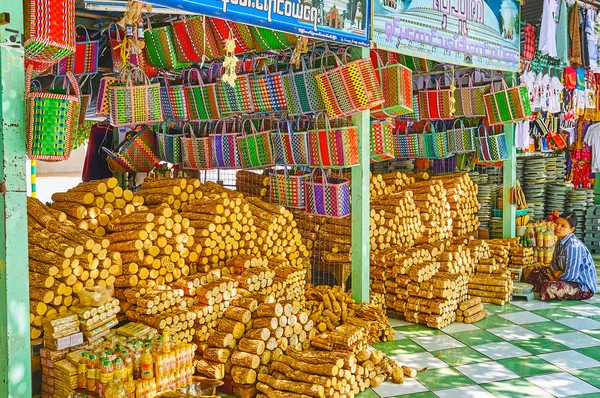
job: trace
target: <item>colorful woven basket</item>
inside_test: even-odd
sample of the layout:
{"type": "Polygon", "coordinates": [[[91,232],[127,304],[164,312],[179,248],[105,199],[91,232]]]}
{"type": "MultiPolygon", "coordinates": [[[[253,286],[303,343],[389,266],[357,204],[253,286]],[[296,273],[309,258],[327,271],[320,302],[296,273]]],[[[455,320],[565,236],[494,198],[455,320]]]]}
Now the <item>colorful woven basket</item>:
{"type": "Polygon", "coordinates": [[[490,86],[490,92],[483,95],[486,111],[486,115],[490,125],[494,125],[517,122],[531,118],[531,109],[530,100],[527,87],[524,85],[519,85],[511,87],[507,86],[505,80],[501,78],[501,88],[496,90],[494,84],[495,78],[490,86]]]}
{"type": "Polygon", "coordinates": [[[470,127],[466,127],[462,119],[457,119],[453,124],[452,129],[448,133],[449,150],[453,153],[458,154],[468,153],[476,151],[475,137],[477,128],[470,127]]]}
{"type": "Polygon", "coordinates": [[[270,137],[271,133],[270,131],[264,131],[258,132],[253,123],[249,123],[251,132],[247,133],[245,129],[248,120],[244,121],[241,135],[237,139],[237,145],[241,160],[242,167],[245,169],[249,169],[265,167],[270,167],[275,164],[273,154],[270,137]]]}
{"type": "Polygon", "coordinates": [[[472,77],[470,74],[466,74],[461,77],[460,82],[461,82],[460,86],[456,88],[454,94],[456,111],[454,116],[473,117],[485,117],[485,104],[483,98],[484,94],[488,88],[485,86],[474,86],[472,77]],[[465,77],[469,78],[467,87],[462,84],[465,77]]]}
{"type": "Polygon", "coordinates": [[[391,160],[395,158],[392,132],[393,134],[393,125],[388,121],[372,121],[370,129],[370,156],[372,162],[379,162],[387,160],[391,160]]]}
{"type": "Polygon", "coordinates": [[[203,57],[210,59],[217,58],[221,56],[220,46],[215,37],[207,17],[203,16],[182,16],[181,19],[177,20],[172,23],[174,35],[176,53],[179,60],[186,62],[198,63],[203,61],[203,57]]]}
{"type": "Polygon", "coordinates": [[[252,26],[249,27],[252,35],[254,47],[256,51],[263,52],[274,50],[286,49],[295,46],[297,41],[297,37],[291,34],[277,31],[271,29],[252,26]]]}
{"type": "Polygon", "coordinates": [[[113,151],[107,149],[103,147],[102,149],[108,154],[107,161],[109,167],[112,172],[126,172],[130,173],[137,172],[148,172],[158,165],[160,161],[156,154],[156,138],[152,127],[147,125],[135,126],[135,129],[129,133],[125,140],[113,151]]]}
{"type": "Polygon", "coordinates": [[[478,159],[482,161],[493,162],[499,162],[508,159],[508,152],[506,138],[504,133],[489,135],[487,127],[484,124],[478,127],[477,151],[478,159]],[[481,134],[483,128],[483,137],[481,134]]]}
{"type": "Polygon", "coordinates": [[[195,121],[220,119],[221,115],[218,104],[217,93],[217,83],[204,84],[199,70],[195,69],[191,69],[188,73],[188,80],[185,89],[185,97],[187,102],[188,114],[189,118],[195,121]]]}
{"type": "Polygon", "coordinates": [[[331,127],[329,120],[324,114],[320,114],[315,119],[315,129],[309,132],[309,160],[311,166],[319,166],[331,168],[342,168],[354,166],[359,164],[358,147],[358,131],[355,126],[343,127],[331,127]],[[325,118],[324,128],[319,127],[318,120],[321,115],[325,118]]]}
{"type": "Polygon", "coordinates": [[[301,132],[294,131],[292,125],[288,119],[284,119],[287,131],[282,131],[280,127],[281,119],[278,123],[277,130],[271,133],[271,139],[275,155],[275,161],[277,164],[286,165],[307,166],[309,164],[308,157],[308,132],[305,131],[301,132]]]}
{"type": "MultiPolygon", "coordinates": [[[[74,94],[69,94],[67,89],[65,93],[60,93],[29,91],[27,95],[26,107],[27,123],[27,156],[31,159],[49,161],[65,160],[69,158],[71,150],[71,139],[77,128],[81,103],[80,100],[81,96],[80,89],[74,76],[71,72],[67,72],[66,77],[73,90],[74,94]]],[[[30,66],[26,75],[26,86],[30,91],[33,70],[30,66]]]]}
{"type": "Polygon", "coordinates": [[[161,105],[163,112],[164,120],[187,120],[189,117],[188,106],[189,102],[186,97],[186,86],[183,84],[171,84],[166,76],[163,77],[163,84],[160,88],[160,93],[161,105]]]}
{"type": "Polygon", "coordinates": [[[75,2],[59,0],[24,0],[23,4],[24,8],[24,46],[25,58],[30,61],[45,63],[49,66],[70,55],[75,51],[75,2]]]}
{"type": "Polygon", "coordinates": [[[287,207],[302,209],[306,207],[305,183],[311,174],[301,170],[290,170],[286,167],[282,170],[277,170],[272,173],[269,178],[270,194],[270,201],[287,207]]]}
{"type": "Polygon", "coordinates": [[[56,66],[56,76],[64,76],[67,71],[71,71],[74,75],[94,74],[98,72],[99,44],[100,40],[91,40],[87,29],[82,25],[78,25],[77,28],[81,28],[85,30],[85,35],[77,37],[74,53],[65,58],[61,59],[56,66]]]}
{"type": "Polygon", "coordinates": [[[210,18],[211,25],[216,39],[219,45],[222,54],[226,53],[224,46],[225,42],[230,36],[234,38],[236,46],[235,49],[235,54],[239,54],[251,51],[253,51],[254,47],[253,38],[249,25],[239,23],[216,18],[210,18]]]}
{"type": "Polygon", "coordinates": [[[412,86],[412,71],[406,67],[400,64],[390,64],[384,65],[376,50],[371,50],[371,59],[381,86],[385,102],[371,109],[371,116],[378,119],[385,119],[389,117],[396,117],[414,112],[412,86]]]}
{"type": "Polygon", "coordinates": [[[211,145],[212,165],[214,168],[233,169],[239,169],[241,166],[241,161],[237,143],[237,139],[241,133],[241,127],[236,129],[236,122],[227,123],[223,118],[216,123],[214,131],[210,134],[211,145]]]}
{"type": "Polygon", "coordinates": [[[148,29],[144,32],[145,44],[147,59],[150,64],[159,68],[173,70],[180,70],[190,66],[191,64],[178,59],[172,25],[167,25],[153,28],[148,19],[148,29]]]}
{"type": "Polygon", "coordinates": [[[133,67],[129,69],[125,69],[121,76],[121,81],[111,84],[108,88],[110,100],[110,117],[111,125],[115,127],[142,124],[150,124],[162,122],[163,119],[160,96],[160,84],[156,83],[152,84],[141,69],[133,67]]]}
{"type": "Polygon", "coordinates": [[[183,135],[180,139],[181,143],[181,149],[182,165],[184,169],[204,170],[212,168],[211,141],[210,137],[196,137],[192,128],[191,124],[187,123],[182,129],[183,135]],[[186,134],[186,127],[188,127],[189,133],[186,134]]]}
{"type": "Polygon", "coordinates": [[[421,120],[419,108],[419,103],[418,94],[414,93],[412,94],[413,102],[413,112],[406,114],[398,116],[398,118],[402,120],[413,121],[417,121],[421,120]]]}
{"type": "Polygon", "coordinates": [[[343,65],[338,56],[330,51],[326,51],[321,57],[325,57],[329,54],[333,55],[336,66],[330,69],[325,70],[326,60],[322,58],[322,73],[316,76],[317,83],[323,99],[328,117],[333,119],[354,114],[374,107],[383,104],[384,100],[380,85],[371,62],[369,58],[360,59],[343,65]]]}
{"type": "Polygon", "coordinates": [[[311,174],[308,180],[305,181],[305,191],[306,199],[305,201],[307,213],[328,217],[337,218],[342,218],[350,215],[350,188],[349,181],[344,178],[327,177],[323,169],[315,168],[311,174]],[[320,169],[321,175],[315,176],[314,174],[320,169]]]}
{"type": "Polygon", "coordinates": [[[414,72],[426,72],[430,71],[437,65],[435,61],[419,58],[402,54],[395,54],[397,57],[398,63],[404,65],[414,72]]]}
{"type": "Polygon", "coordinates": [[[395,151],[395,158],[419,158],[420,151],[419,148],[419,139],[417,134],[399,133],[394,135],[395,151]]]}
{"type": "Polygon", "coordinates": [[[217,92],[218,106],[222,116],[230,116],[236,114],[254,112],[254,106],[251,93],[249,78],[247,75],[241,75],[237,77],[233,88],[229,83],[221,81],[217,82],[217,92]]]}
{"type": "Polygon", "coordinates": [[[254,75],[250,77],[250,85],[255,112],[264,113],[282,112],[287,110],[287,104],[282,76],[282,72],[269,73],[265,64],[263,75],[254,75]]]}
{"type": "Polygon", "coordinates": [[[297,72],[290,72],[282,76],[284,88],[288,109],[289,116],[296,116],[306,114],[311,114],[325,111],[325,106],[315,77],[322,72],[320,68],[311,69],[307,69],[304,59],[301,59],[301,70],[297,72]]]}
{"type": "Polygon", "coordinates": [[[436,85],[435,89],[426,88],[418,91],[419,111],[420,117],[423,119],[437,120],[444,119],[451,119],[455,116],[452,112],[452,106],[453,94],[451,88],[440,88],[440,83],[439,79],[435,79],[436,85]]]}
{"type": "Polygon", "coordinates": [[[108,116],[110,113],[110,98],[108,88],[111,84],[117,83],[117,78],[110,76],[103,76],[100,80],[99,85],[95,111],[96,115],[101,116],[108,116]]]}
{"type": "Polygon", "coordinates": [[[183,136],[182,130],[168,127],[166,123],[162,123],[164,124],[156,130],[157,153],[160,160],[166,162],[177,165],[182,163],[181,139],[183,136]]]}

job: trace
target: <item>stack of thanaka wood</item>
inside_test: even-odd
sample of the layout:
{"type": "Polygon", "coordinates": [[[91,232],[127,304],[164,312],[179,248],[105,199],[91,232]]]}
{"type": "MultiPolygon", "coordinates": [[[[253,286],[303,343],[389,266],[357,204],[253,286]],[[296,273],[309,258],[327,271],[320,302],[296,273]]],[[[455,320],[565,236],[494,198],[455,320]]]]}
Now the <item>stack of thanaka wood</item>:
{"type": "Polygon", "coordinates": [[[109,332],[111,328],[117,325],[117,314],[121,311],[119,299],[114,298],[97,307],[85,306],[71,306],[68,311],[75,313],[79,317],[80,327],[84,335],[88,341],[95,341],[109,332]]]}
{"type": "Polygon", "coordinates": [[[68,219],[81,229],[90,231],[101,237],[106,235],[108,225],[112,218],[132,212],[144,203],[143,198],[129,190],[124,190],[119,186],[116,177],[80,184],[66,192],[59,192],[52,195],[52,208],[65,213],[68,219]]]}
{"type": "Polygon", "coordinates": [[[152,287],[136,287],[125,290],[125,297],[130,304],[133,304],[126,313],[127,318],[132,321],[142,323],[157,329],[161,334],[164,330],[170,332],[171,340],[176,343],[183,342],[191,342],[196,332],[194,326],[197,316],[196,312],[187,310],[187,302],[183,299],[184,294],[181,289],[174,289],[168,286],[161,285],[157,285],[152,287]]]}
{"type": "Polygon", "coordinates": [[[405,189],[413,191],[413,199],[416,206],[420,212],[422,237],[417,240],[417,244],[425,244],[452,238],[452,221],[450,207],[446,197],[446,191],[442,181],[438,179],[419,182],[406,186],[405,189]]]}
{"type": "Polygon", "coordinates": [[[510,258],[510,262],[509,267],[514,268],[524,268],[535,264],[534,251],[532,247],[524,247],[520,245],[514,245],[511,247],[510,258]]]}
{"type": "MultiPolygon", "coordinates": [[[[404,371],[402,367],[379,351],[363,350],[357,354],[341,351],[304,351],[288,350],[288,352],[272,362],[269,375],[262,373],[258,375],[257,390],[261,392],[257,397],[351,397],[368,388],[377,387],[386,380],[391,378],[393,382],[400,384],[404,382],[404,371]]],[[[412,374],[417,374],[412,369],[406,368],[412,374]]]]}
{"type": "Polygon", "coordinates": [[[483,302],[502,305],[510,300],[513,287],[513,283],[510,270],[507,269],[510,259],[510,252],[514,248],[515,242],[510,240],[493,239],[487,241],[490,253],[490,257],[481,259],[477,267],[477,272],[469,278],[469,295],[473,297],[480,297],[483,302]]]}
{"type": "Polygon", "coordinates": [[[200,186],[200,181],[197,179],[173,178],[162,178],[158,179],[152,178],[146,178],[142,185],[140,190],[135,193],[144,199],[144,204],[149,207],[167,205],[173,210],[178,211],[187,203],[201,197],[203,192],[197,190],[200,186]]]}
{"type": "Polygon", "coordinates": [[[245,194],[261,198],[265,198],[265,200],[269,200],[269,177],[262,173],[258,173],[251,171],[241,170],[236,173],[236,190],[245,194]]]}
{"type": "MultiPolygon", "coordinates": [[[[216,379],[222,379],[225,375],[230,373],[234,363],[250,361],[251,365],[260,366],[260,358],[258,364],[255,363],[254,358],[249,358],[249,355],[239,354],[234,358],[232,354],[235,348],[241,345],[242,348],[246,348],[246,341],[243,341],[243,337],[251,325],[252,317],[252,313],[258,307],[258,303],[256,299],[249,297],[237,297],[225,311],[222,319],[218,321],[217,326],[211,331],[208,340],[204,343],[199,343],[199,352],[201,352],[201,358],[197,358],[195,366],[198,372],[205,376],[216,379]]],[[[264,350],[265,341],[256,342],[264,350]]],[[[253,346],[255,343],[253,339],[248,346],[253,346]]]]}
{"type": "Polygon", "coordinates": [[[76,296],[83,288],[97,285],[105,287],[113,285],[121,270],[121,257],[120,253],[109,250],[110,240],[78,228],[68,220],[65,214],[46,206],[36,199],[29,197],[27,207],[28,217],[29,249],[30,309],[31,333],[32,340],[41,337],[43,316],[66,312],[70,306],[80,301],[76,296]]]}
{"type": "MultiPolygon", "coordinates": [[[[296,226],[302,238],[303,242],[307,249],[308,259],[315,259],[315,245],[317,242],[318,233],[320,226],[328,220],[324,217],[320,217],[309,214],[305,211],[292,209],[296,226]]],[[[332,251],[336,250],[334,247],[332,251]]]]}
{"type": "Polygon", "coordinates": [[[473,297],[460,303],[458,308],[456,312],[457,316],[457,322],[463,322],[469,324],[477,322],[487,317],[488,313],[484,308],[480,297],[473,297]]]}
{"type": "Polygon", "coordinates": [[[457,173],[447,175],[435,176],[432,180],[441,180],[446,191],[446,198],[450,206],[451,217],[453,221],[452,226],[453,235],[457,236],[467,234],[476,230],[480,225],[478,216],[476,214],[480,208],[480,204],[477,199],[478,187],[471,179],[468,173],[457,173]]]}
{"type": "Polygon", "coordinates": [[[137,211],[114,218],[109,226],[112,233],[108,236],[111,250],[120,252],[123,264],[122,276],[117,279],[115,286],[119,288],[160,285],[173,282],[183,276],[188,275],[190,271],[187,262],[193,262],[198,260],[198,255],[195,249],[194,230],[189,220],[175,213],[167,204],[150,208],[142,206],[137,211]]]}

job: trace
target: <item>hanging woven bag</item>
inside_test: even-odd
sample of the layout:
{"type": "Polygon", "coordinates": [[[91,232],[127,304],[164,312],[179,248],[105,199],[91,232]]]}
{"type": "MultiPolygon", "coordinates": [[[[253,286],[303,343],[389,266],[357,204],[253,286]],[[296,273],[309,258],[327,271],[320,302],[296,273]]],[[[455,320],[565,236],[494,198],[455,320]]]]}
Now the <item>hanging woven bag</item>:
{"type": "Polygon", "coordinates": [[[64,76],[68,70],[70,71],[75,75],[97,74],[98,70],[98,64],[100,40],[91,40],[88,30],[82,25],[77,25],[76,29],[80,28],[85,31],[85,35],[78,35],[76,41],[75,49],[74,53],[65,58],[61,59],[57,64],[55,70],[55,74],[58,76],[64,76]]]}
{"type": "MultiPolygon", "coordinates": [[[[60,89],[52,89],[45,92],[40,89],[31,91],[33,70],[30,66],[26,74],[26,86],[29,91],[26,96],[27,154],[29,159],[49,161],[65,160],[69,158],[71,150],[71,139],[77,128],[81,103],[81,95],[79,86],[74,76],[70,71],[66,74],[64,87],[60,89]],[[73,93],[69,93],[68,85],[70,85],[73,93]]],[[[37,83],[32,87],[40,87],[37,83]]]]}
{"type": "Polygon", "coordinates": [[[315,125],[313,130],[309,131],[309,160],[311,166],[317,166],[329,168],[342,168],[351,167],[359,164],[358,147],[358,129],[354,126],[332,127],[329,120],[325,114],[321,113],[315,117],[315,125]],[[324,118],[323,128],[319,126],[319,119],[324,118]]]}
{"type": "Polygon", "coordinates": [[[341,177],[328,177],[323,168],[315,168],[312,172],[310,176],[305,182],[305,192],[306,198],[305,203],[307,213],[322,216],[334,218],[344,218],[350,214],[350,187],[349,180],[341,177]],[[320,174],[314,175],[320,171],[320,174]]]}
{"type": "Polygon", "coordinates": [[[211,140],[209,136],[196,136],[191,124],[187,122],[182,129],[183,134],[180,138],[181,143],[182,165],[184,169],[201,170],[211,169],[212,167],[211,140]]]}
{"type": "Polygon", "coordinates": [[[75,1],[51,0],[23,0],[24,13],[23,17],[24,23],[24,53],[26,60],[42,63],[46,69],[62,59],[72,54],[75,50],[75,25],[75,1]]]}
{"type": "Polygon", "coordinates": [[[394,64],[389,63],[384,65],[379,54],[376,50],[371,50],[371,59],[381,86],[385,102],[371,109],[371,116],[378,119],[385,119],[389,117],[396,117],[414,112],[412,86],[412,71],[406,67],[398,63],[394,64]]]}
{"type": "Polygon", "coordinates": [[[145,48],[147,59],[150,64],[159,68],[173,70],[179,70],[188,67],[192,64],[178,59],[172,25],[171,24],[153,28],[148,17],[148,29],[144,32],[145,44],[145,48]]]}
{"type": "Polygon", "coordinates": [[[219,44],[216,39],[207,17],[203,16],[183,16],[172,23],[175,42],[175,47],[178,59],[183,62],[200,63],[205,58],[210,60],[222,56],[219,44]]]}

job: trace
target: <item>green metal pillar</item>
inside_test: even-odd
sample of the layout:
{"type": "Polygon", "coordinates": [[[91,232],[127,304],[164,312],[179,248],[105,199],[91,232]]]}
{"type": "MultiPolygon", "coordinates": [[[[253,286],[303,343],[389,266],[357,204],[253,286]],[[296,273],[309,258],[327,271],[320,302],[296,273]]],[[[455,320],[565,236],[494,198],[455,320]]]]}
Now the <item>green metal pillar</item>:
{"type": "Polygon", "coordinates": [[[595,196],[594,203],[596,205],[600,205],[600,173],[596,173],[596,181],[594,187],[595,196]]]}
{"type": "Polygon", "coordinates": [[[0,26],[0,177],[0,361],[0,398],[18,398],[31,397],[31,378],[29,302],[28,255],[26,201],[26,170],[25,145],[24,106],[25,102],[23,52],[21,40],[23,28],[23,3],[19,1],[4,1],[0,7],[0,13],[8,14],[10,23],[0,26]]]}
{"type": "Polygon", "coordinates": [[[515,186],[516,178],[516,167],[517,163],[516,158],[515,133],[515,124],[507,124],[504,129],[508,150],[508,159],[504,161],[503,174],[503,238],[511,238],[516,236],[516,205],[510,203],[511,190],[515,186]]]}
{"type": "MultiPolygon", "coordinates": [[[[353,124],[358,127],[359,137],[359,153],[360,165],[352,167],[352,184],[351,188],[352,196],[352,277],[352,297],[358,303],[369,301],[370,247],[370,238],[369,234],[370,228],[370,192],[369,188],[370,178],[370,112],[366,111],[356,114],[353,118],[353,124]]],[[[363,47],[360,54],[361,58],[369,58],[369,49],[363,47]]]]}

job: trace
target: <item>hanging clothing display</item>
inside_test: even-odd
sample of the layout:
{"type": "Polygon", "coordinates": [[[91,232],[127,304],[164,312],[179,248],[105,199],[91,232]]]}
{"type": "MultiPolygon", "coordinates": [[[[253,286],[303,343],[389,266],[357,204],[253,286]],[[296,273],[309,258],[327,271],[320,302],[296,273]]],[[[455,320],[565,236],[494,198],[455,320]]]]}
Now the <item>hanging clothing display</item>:
{"type": "Polygon", "coordinates": [[[556,58],[560,60],[561,64],[565,64],[565,65],[569,63],[569,53],[570,49],[569,38],[569,5],[565,0],[561,0],[559,16],[559,21],[557,26],[556,37],[556,58]]]}
{"type": "Polygon", "coordinates": [[[579,7],[578,3],[575,3],[572,9],[569,21],[569,36],[571,41],[570,64],[582,65],[582,53],[580,33],[580,28],[579,30],[580,22],[580,18],[579,7]]]}
{"type": "Polygon", "coordinates": [[[541,53],[553,57],[557,57],[556,36],[557,28],[558,24],[559,8],[560,5],[559,0],[544,0],[544,4],[543,9],[539,43],[538,48],[541,53]]]}
{"type": "Polygon", "coordinates": [[[588,8],[586,15],[586,25],[585,27],[587,43],[589,63],[589,67],[593,70],[597,70],[598,66],[598,43],[595,26],[596,20],[596,11],[592,8],[588,8]]]}
{"type": "Polygon", "coordinates": [[[600,172],[600,123],[596,123],[588,128],[586,132],[585,136],[583,140],[585,144],[586,144],[592,148],[592,165],[591,172],[595,173],[600,172]]]}

